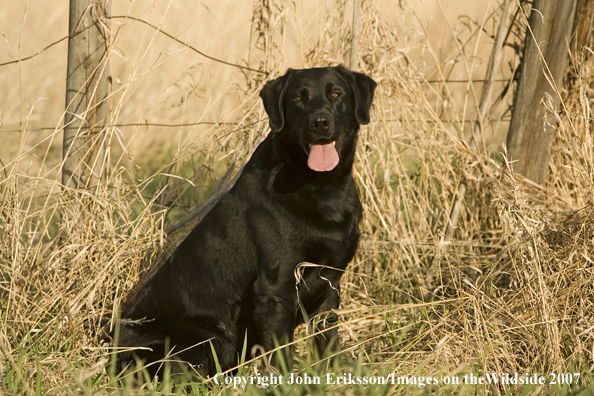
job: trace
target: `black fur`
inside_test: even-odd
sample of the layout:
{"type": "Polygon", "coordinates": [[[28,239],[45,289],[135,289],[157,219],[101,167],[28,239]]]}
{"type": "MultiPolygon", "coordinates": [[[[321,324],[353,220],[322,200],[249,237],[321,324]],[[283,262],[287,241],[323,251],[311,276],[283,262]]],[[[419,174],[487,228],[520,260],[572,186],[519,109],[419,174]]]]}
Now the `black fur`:
{"type": "MultiPolygon", "coordinates": [[[[260,94],[269,117],[272,132],[257,148],[232,189],[212,209],[122,312],[123,319],[146,319],[139,324],[121,324],[119,347],[150,347],[153,351],[139,350],[119,354],[119,367],[132,362],[135,356],[149,363],[163,358],[167,341],[176,358],[193,364],[204,375],[215,375],[216,369],[209,342],[193,346],[210,339],[222,369],[227,370],[237,365],[247,330],[248,352],[258,343],[268,352],[277,344],[292,340],[295,327],[306,319],[320,314],[326,319],[319,322],[318,330],[333,326],[338,318],[332,310],[339,307],[339,282],[344,269],[354,256],[359,238],[358,224],[361,218],[362,210],[352,173],[359,125],[369,123],[369,112],[376,84],[370,77],[340,67],[288,70],[285,75],[267,83],[260,94]],[[335,141],[340,163],[331,171],[317,172],[307,166],[310,143],[335,141]],[[303,267],[303,276],[297,283],[296,270],[300,263],[314,263],[320,267],[303,267]]],[[[315,344],[320,352],[338,349],[338,331],[334,328],[317,335],[315,344]]]]}

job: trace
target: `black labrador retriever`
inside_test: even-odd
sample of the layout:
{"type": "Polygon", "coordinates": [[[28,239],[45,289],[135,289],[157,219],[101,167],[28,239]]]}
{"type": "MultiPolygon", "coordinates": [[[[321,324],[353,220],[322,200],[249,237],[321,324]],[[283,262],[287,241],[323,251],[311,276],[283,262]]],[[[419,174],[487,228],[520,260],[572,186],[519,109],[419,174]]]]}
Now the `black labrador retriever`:
{"type": "Polygon", "coordinates": [[[289,69],[286,74],[266,84],[260,93],[272,132],[257,148],[233,187],[210,211],[122,312],[119,347],[148,347],[118,354],[120,368],[137,359],[150,363],[164,358],[168,344],[176,360],[191,363],[201,374],[213,376],[217,372],[214,350],[222,371],[236,367],[246,339],[248,352],[258,344],[267,352],[292,339],[296,326],[315,316],[319,318],[315,343],[319,352],[338,349],[337,315],[331,310],[339,308],[340,277],[357,250],[362,209],[352,173],[359,126],[370,122],[370,109],[376,84],[370,77],[339,66],[298,70],[289,69]]]}

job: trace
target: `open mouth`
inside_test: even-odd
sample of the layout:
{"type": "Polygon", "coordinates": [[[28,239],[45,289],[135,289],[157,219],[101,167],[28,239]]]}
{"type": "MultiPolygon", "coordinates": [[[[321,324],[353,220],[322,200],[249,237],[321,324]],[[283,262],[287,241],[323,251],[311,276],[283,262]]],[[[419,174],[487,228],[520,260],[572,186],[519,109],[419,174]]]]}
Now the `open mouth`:
{"type": "Polygon", "coordinates": [[[338,165],[339,157],[336,147],[338,141],[330,141],[326,139],[321,139],[309,145],[308,167],[313,170],[319,172],[323,172],[330,171],[338,165]]]}

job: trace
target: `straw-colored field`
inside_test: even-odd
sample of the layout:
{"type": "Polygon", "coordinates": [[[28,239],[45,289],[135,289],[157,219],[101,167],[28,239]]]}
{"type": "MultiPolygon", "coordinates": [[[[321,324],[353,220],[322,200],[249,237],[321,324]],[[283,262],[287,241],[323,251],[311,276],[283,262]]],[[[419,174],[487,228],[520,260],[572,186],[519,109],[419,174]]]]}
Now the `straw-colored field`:
{"type": "MultiPolygon", "coordinates": [[[[223,190],[269,129],[258,95],[263,83],[288,69],[349,63],[353,2],[344,0],[309,1],[157,0],[152,2],[112,0],[110,59],[110,117],[103,133],[107,166],[99,184],[80,193],[60,185],[65,97],[67,44],[62,40],[68,33],[68,2],[30,0],[0,6],[0,258],[0,394],[261,394],[513,394],[564,393],[581,388],[594,392],[590,372],[594,366],[594,170],[591,112],[594,56],[575,54],[569,64],[546,186],[537,186],[510,171],[504,147],[514,89],[505,89],[518,65],[526,20],[513,1],[509,13],[511,26],[482,129],[474,123],[501,10],[496,2],[364,0],[356,67],[379,82],[370,125],[362,127],[354,172],[364,209],[359,252],[343,278],[339,330],[344,352],[334,368],[314,362],[307,327],[298,328],[296,361],[288,373],[321,377],[321,385],[250,386],[236,391],[232,384],[151,382],[138,386],[132,374],[118,380],[105,369],[112,350],[96,341],[102,325],[113,318],[130,291],[144,280],[191,228],[192,222],[166,235],[165,231],[223,190]],[[544,384],[517,385],[467,382],[490,373],[543,377],[544,384]],[[414,383],[380,385],[337,383],[336,377],[384,378],[391,373],[414,383]],[[205,58],[188,45],[214,58],[266,72],[250,72],[205,58]],[[218,183],[231,165],[231,176],[218,183]],[[335,382],[323,384],[330,374],[335,382]]],[[[240,377],[255,376],[260,362],[251,362],[239,368],[240,377]]]]}

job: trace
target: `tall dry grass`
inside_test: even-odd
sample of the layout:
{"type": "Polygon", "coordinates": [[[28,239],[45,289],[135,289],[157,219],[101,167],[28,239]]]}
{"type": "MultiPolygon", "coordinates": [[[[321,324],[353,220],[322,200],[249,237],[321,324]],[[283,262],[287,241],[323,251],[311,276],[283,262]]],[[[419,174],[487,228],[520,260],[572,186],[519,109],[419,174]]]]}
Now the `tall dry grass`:
{"type": "MultiPolygon", "coordinates": [[[[479,48],[493,42],[480,32],[497,24],[500,11],[495,7],[482,20],[444,25],[443,37],[463,38],[448,53],[425,38],[422,22],[416,32],[401,33],[405,25],[380,17],[380,2],[364,1],[357,67],[379,82],[370,125],[362,127],[354,172],[364,209],[360,250],[343,278],[340,334],[343,341],[343,355],[375,372],[393,371],[401,375],[477,372],[541,373],[591,370],[594,363],[592,280],[594,231],[591,117],[592,57],[586,52],[572,62],[573,83],[561,94],[563,105],[559,118],[547,186],[537,186],[512,172],[502,149],[492,143],[504,123],[511,93],[494,98],[481,130],[469,122],[477,113],[480,88],[472,80],[480,69],[479,48]],[[411,57],[420,49],[432,55],[436,66],[432,72],[419,67],[411,57]],[[466,74],[467,84],[446,82],[456,68],[466,74]]],[[[146,114],[130,133],[117,123],[130,106],[133,93],[150,73],[163,73],[176,54],[169,54],[149,65],[132,62],[124,81],[113,89],[111,118],[105,129],[108,166],[100,184],[84,192],[65,189],[56,181],[61,162],[52,148],[61,135],[60,125],[34,148],[43,154],[39,165],[30,170],[22,159],[33,150],[22,145],[12,158],[2,158],[0,173],[0,374],[22,382],[21,391],[34,394],[36,377],[45,389],[70,394],[103,371],[110,350],[96,341],[104,323],[113,318],[135,286],[142,283],[192,227],[200,215],[174,231],[170,227],[228,187],[243,164],[268,131],[266,117],[257,95],[266,80],[279,76],[296,57],[304,68],[344,63],[350,54],[351,3],[343,0],[317,5],[315,29],[306,27],[296,6],[280,0],[254,2],[249,57],[244,64],[266,73],[240,70],[227,90],[217,100],[233,96],[214,123],[178,127],[171,145],[152,152],[144,145],[141,159],[133,156],[132,146],[142,140],[145,132],[158,133],[164,127],[150,126],[146,114]],[[61,214],[72,211],[78,214],[74,221],[63,222],[61,214]],[[292,34],[298,46],[287,45],[292,34]]],[[[201,86],[194,64],[181,79],[170,82],[189,97],[201,86]]],[[[511,9],[509,43],[521,43],[522,14],[511,9]]],[[[205,120],[221,102],[206,104],[201,118],[179,113],[193,121],[205,120]]],[[[135,56],[148,59],[154,45],[149,38],[135,56]]],[[[114,30],[112,49],[124,38],[125,28],[114,30]]],[[[402,8],[403,21],[417,18],[413,8],[402,8]]],[[[484,386],[478,390],[498,392],[505,389],[484,386]]],[[[21,131],[22,141],[28,132],[26,123],[21,131]]],[[[136,22],[123,19],[123,28],[136,22]]],[[[307,361],[302,347],[297,356],[307,361]]],[[[307,338],[305,326],[297,333],[307,338]]]]}

